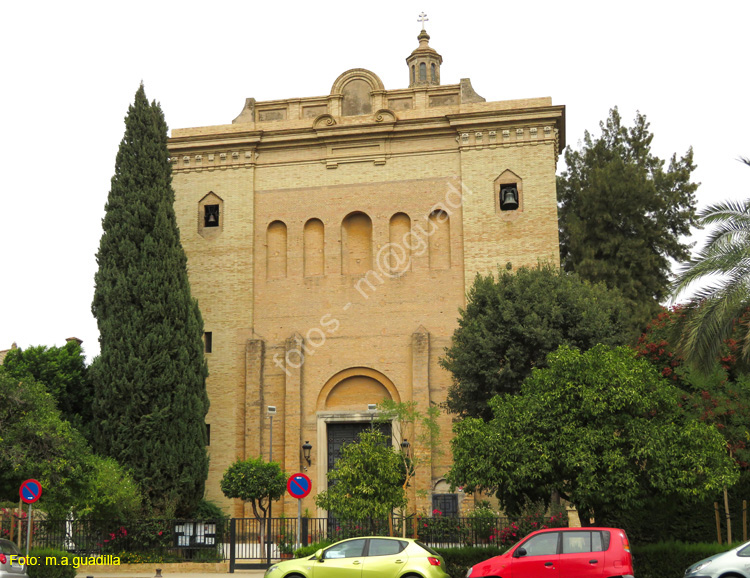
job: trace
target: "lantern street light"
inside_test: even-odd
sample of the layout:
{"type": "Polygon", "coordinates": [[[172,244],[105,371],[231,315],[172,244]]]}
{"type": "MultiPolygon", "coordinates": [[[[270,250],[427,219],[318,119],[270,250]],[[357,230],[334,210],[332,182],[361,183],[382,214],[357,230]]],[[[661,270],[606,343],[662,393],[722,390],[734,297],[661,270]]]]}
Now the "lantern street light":
{"type": "Polygon", "coordinates": [[[304,459],[309,467],[311,464],[311,455],[312,445],[308,442],[310,441],[305,441],[305,442],[302,446],[302,454],[304,459]]]}

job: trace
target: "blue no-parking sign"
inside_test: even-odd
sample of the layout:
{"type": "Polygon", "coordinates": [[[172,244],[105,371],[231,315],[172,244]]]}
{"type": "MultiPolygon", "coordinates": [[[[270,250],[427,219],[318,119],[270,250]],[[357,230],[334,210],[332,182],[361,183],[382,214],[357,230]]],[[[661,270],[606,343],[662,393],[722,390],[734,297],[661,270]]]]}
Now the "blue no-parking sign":
{"type": "Polygon", "coordinates": [[[36,479],[28,479],[22,483],[19,489],[19,494],[22,501],[28,504],[36,502],[40,497],[42,493],[42,486],[36,479]]]}
{"type": "Polygon", "coordinates": [[[309,477],[301,472],[293,475],[288,479],[287,488],[288,493],[294,498],[301,499],[307,496],[311,490],[311,481],[309,477]]]}

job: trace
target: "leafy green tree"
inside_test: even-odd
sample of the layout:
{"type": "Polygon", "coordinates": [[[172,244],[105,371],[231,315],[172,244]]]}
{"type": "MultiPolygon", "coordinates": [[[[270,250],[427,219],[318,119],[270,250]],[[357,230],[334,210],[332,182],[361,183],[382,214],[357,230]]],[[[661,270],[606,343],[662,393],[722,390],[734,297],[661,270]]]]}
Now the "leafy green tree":
{"type": "Polygon", "coordinates": [[[238,460],[229,467],[224,474],[220,484],[221,490],[227,498],[236,498],[250,503],[255,517],[259,519],[266,518],[271,501],[276,501],[284,494],[288,477],[277,462],[265,462],[261,457],[244,460],[238,460]]]}
{"type": "Polygon", "coordinates": [[[76,519],[107,520],[125,520],[137,517],[141,512],[142,495],[136,481],[113,459],[91,453],[82,457],[85,476],[82,490],[76,497],[71,509],[76,519]]]}
{"type": "Polygon", "coordinates": [[[489,491],[495,493],[506,511],[516,511],[525,500],[546,499],[554,491],[577,507],[584,521],[596,516],[600,519],[621,508],[637,507],[656,492],[691,501],[714,495],[723,487],[733,485],[738,479],[737,467],[724,450],[725,441],[715,428],[689,416],[679,406],[679,390],[669,384],[646,360],[637,359],[634,351],[623,347],[613,348],[599,345],[584,353],[564,346],[550,355],[548,368],[536,370],[525,380],[519,395],[499,395],[490,402],[494,416],[490,422],[469,418],[455,424],[452,444],[454,463],[448,477],[451,483],[472,492],[489,491]]]}
{"type": "Polygon", "coordinates": [[[208,405],[205,383],[207,372],[202,343],[203,324],[197,303],[191,296],[186,263],[173,208],[174,199],[167,141],[167,126],[159,104],[148,102],[142,84],[125,120],[125,134],[119,148],[104,217],[92,309],[100,331],[101,354],[92,366],[95,389],[94,404],[98,449],[130,469],[140,485],[149,506],[162,515],[182,515],[191,512],[203,496],[208,468],[205,421],[208,405]]]}
{"type": "Polygon", "coordinates": [[[30,378],[19,380],[0,367],[0,445],[3,449],[0,453],[0,499],[17,500],[20,483],[27,478],[35,478],[42,484],[43,493],[38,505],[53,517],[62,518],[71,510],[83,516],[131,515],[140,504],[140,493],[134,481],[116,462],[94,455],[82,436],[67,421],[62,419],[53,397],[42,384],[30,378]]]}
{"type": "MultiPolygon", "coordinates": [[[[746,257],[750,251],[750,199],[743,202],[724,201],[710,206],[699,213],[699,225],[712,228],[704,247],[680,269],[672,289],[676,297],[696,283],[706,282],[705,286],[698,288],[684,307],[685,318],[680,326],[681,336],[677,344],[678,351],[692,364],[700,368],[710,368],[715,360],[724,341],[739,330],[738,340],[741,345],[741,356],[745,362],[750,362],[750,327],[747,311],[750,306],[750,260],[746,257]]],[[[750,166],[750,158],[741,161],[750,166]]]]}
{"type": "MultiPolygon", "coordinates": [[[[437,420],[440,412],[438,406],[428,406],[424,412],[419,410],[416,402],[396,402],[392,400],[384,400],[378,406],[379,413],[378,421],[382,423],[395,424],[391,431],[395,448],[401,448],[396,453],[401,461],[400,470],[404,473],[402,487],[408,503],[409,496],[407,489],[419,469],[431,470],[432,462],[441,454],[440,441],[440,428],[437,420]]],[[[407,503],[402,511],[403,522],[402,527],[403,535],[406,535],[406,519],[407,503]]],[[[416,503],[413,511],[416,515],[416,503]]]]}
{"type": "MultiPolygon", "coordinates": [[[[663,311],[657,318],[651,322],[637,343],[637,356],[646,358],[681,390],[681,407],[699,420],[716,428],[726,441],[726,450],[731,458],[736,462],[743,480],[747,479],[750,473],[750,377],[747,373],[747,364],[742,358],[738,338],[743,331],[742,324],[736,324],[733,332],[723,343],[709,367],[703,366],[700,370],[686,362],[676,349],[672,342],[688,314],[682,306],[663,311]]],[[[724,486],[723,494],[728,533],[731,537],[731,528],[728,489],[724,486]]]]}
{"type": "Polygon", "coordinates": [[[341,449],[341,455],[333,470],[328,472],[328,479],[334,483],[328,488],[315,496],[316,504],[343,519],[347,520],[380,519],[387,518],[394,509],[405,508],[407,504],[405,485],[404,463],[398,452],[394,450],[388,438],[376,429],[361,432],[357,442],[344,445],[341,449]]]}
{"type": "Polygon", "coordinates": [[[74,340],[61,347],[52,347],[42,346],[30,347],[24,350],[19,348],[9,350],[2,364],[9,374],[18,379],[30,377],[45,385],[48,392],[54,397],[64,419],[68,420],[79,431],[89,438],[92,416],[93,387],[89,377],[84,354],[80,344],[74,340]]]}
{"type": "Polygon", "coordinates": [[[696,183],[691,182],[691,173],[695,168],[692,149],[679,159],[674,154],[665,170],[665,162],[651,152],[652,134],[645,116],[637,112],[633,127],[624,127],[616,106],[605,122],[600,123],[601,134],[597,139],[586,131],[581,150],[567,149],[565,155],[567,168],[557,180],[562,264],[567,271],[575,271],[584,279],[594,282],[604,282],[608,287],[620,290],[630,305],[634,322],[642,329],[658,312],[659,303],[669,295],[670,259],[684,262],[689,256],[689,245],[679,238],[690,233],[690,227],[696,223],[695,202],[696,183]]]}
{"type": "Polygon", "coordinates": [[[565,344],[585,350],[597,344],[619,345],[635,339],[627,314],[627,305],[619,294],[599,284],[589,284],[574,273],[566,273],[546,263],[533,268],[520,268],[516,272],[499,270],[497,278],[477,276],[468,294],[466,310],[462,309],[452,343],[439,363],[453,374],[453,384],[449,389],[446,405],[450,412],[463,416],[479,417],[488,420],[493,416],[487,402],[496,394],[518,391],[521,383],[535,367],[545,367],[547,354],[565,344]]]}

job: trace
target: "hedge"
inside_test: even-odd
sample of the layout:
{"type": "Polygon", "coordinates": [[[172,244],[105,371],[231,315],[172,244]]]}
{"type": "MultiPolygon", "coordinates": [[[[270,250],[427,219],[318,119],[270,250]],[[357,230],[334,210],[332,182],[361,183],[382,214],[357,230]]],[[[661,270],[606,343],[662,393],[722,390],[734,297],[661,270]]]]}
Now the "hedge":
{"type": "Polygon", "coordinates": [[[442,556],[446,564],[445,571],[453,578],[465,578],[468,568],[478,563],[500,554],[507,550],[507,548],[499,548],[494,546],[482,547],[472,547],[468,546],[457,548],[433,548],[437,553],[442,556]]]}
{"type": "Polygon", "coordinates": [[[699,560],[727,551],[740,545],[740,543],[731,544],[705,543],[687,543],[676,541],[670,541],[651,544],[645,544],[632,547],[635,575],[639,578],[682,578],[686,569],[699,560]]]}
{"type": "MultiPolygon", "coordinates": [[[[700,560],[716,554],[724,552],[740,545],[739,543],[731,545],[712,543],[685,543],[677,541],[672,541],[653,544],[646,544],[633,547],[634,571],[637,578],[683,578],[685,569],[700,560]]],[[[446,566],[445,571],[453,578],[465,578],[468,568],[478,563],[503,553],[505,549],[494,547],[463,547],[459,548],[434,548],[445,560],[446,566]]]]}
{"type": "Polygon", "coordinates": [[[32,549],[29,555],[31,559],[36,559],[36,564],[27,564],[27,572],[30,578],[75,578],[77,573],[77,569],[75,565],[77,561],[75,556],[66,552],[52,549],[32,549]],[[55,558],[56,564],[47,565],[47,558],[55,558]]]}

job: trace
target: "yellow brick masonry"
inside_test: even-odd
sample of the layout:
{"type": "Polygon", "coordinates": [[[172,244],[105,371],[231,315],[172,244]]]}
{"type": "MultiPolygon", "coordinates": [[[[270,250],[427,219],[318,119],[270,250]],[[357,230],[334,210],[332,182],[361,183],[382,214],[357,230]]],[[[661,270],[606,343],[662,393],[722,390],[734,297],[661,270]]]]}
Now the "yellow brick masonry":
{"type": "MultiPolygon", "coordinates": [[[[511,261],[514,267],[559,259],[555,178],[556,159],[564,143],[564,109],[547,98],[494,102],[467,102],[465,84],[384,91],[373,73],[356,69],[337,78],[334,91],[354,80],[371,83],[370,112],[342,118],[343,92],[309,98],[261,102],[249,100],[233,124],[173,130],[171,141],[177,218],[186,252],[193,294],[199,302],[207,331],[213,332],[213,352],[208,354],[211,439],[207,496],[235,515],[253,515],[241,504],[224,500],[218,484],[224,471],[237,457],[268,456],[269,422],[264,408],[275,404],[273,455],[289,474],[303,470],[300,445],[312,442],[312,494],[301,504],[315,514],[313,495],[326,487],[328,426],[333,423],[370,420],[366,405],[389,397],[398,401],[416,401],[420,408],[445,401],[451,377],[437,363],[455,330],[458,310],[476,273],[486,274],[511,261]],[[395,234],[391,219],[397,213],[407,214],[413,236],[424,244],[412,246],[410,267],[389,277],[376,259],[395,234]],[[366,242],[367,219],[358,221],[360,229],[346,229],[347,216],[363,212],[371,222],[370,255],[373,270],[365,276],[344,274],[354,243],[366,242]],[[323,275],[305,276],[305,224],[312,218],[323,222],[323,275]],[[517,175],[522,197],[519,211],[499,211],[497,178],[517,175]],[[220,229],[203,230],[201,201],[212,192],[221,202],[220,229]],[[430,216],[437,207],[447,218],[447,229],[430,236],[430,216]],[[446,99],[456,101],[452,106],[429,107],[446,99]],[[398,103],[399,110],[388,110],[388,102],[398,103]],[[277,254],[285,241],[286,256],[277,254]],[[299,350],[306,354],[300,366],[299,350]]],[[[449,467],[450,418],[442,415],[443,449],[419,474],[414,489],[432,493],[449,467]]],[[[274,511],[296,514],[296,500],[286,498],[274,511]]],[[[429,497],[418,499],[420,508],[430,508],[429,497]]],[[[414,451],[428,456],[427,448],[415,447],[414,451]]]]}

